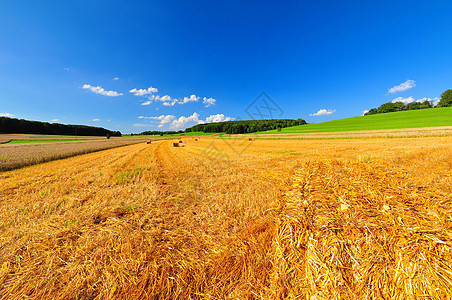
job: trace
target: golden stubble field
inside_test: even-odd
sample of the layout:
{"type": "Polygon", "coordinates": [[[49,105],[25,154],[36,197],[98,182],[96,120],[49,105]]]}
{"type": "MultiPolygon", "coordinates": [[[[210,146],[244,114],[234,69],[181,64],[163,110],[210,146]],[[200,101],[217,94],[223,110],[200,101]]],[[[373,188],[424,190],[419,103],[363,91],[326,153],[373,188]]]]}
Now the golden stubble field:
{"type": "Polygon", "coordinates": [[[226,140],[211,138],[183,138],[182,147],[173,147],[171,140],[137,144],[46,163],[0,174],[0,299],[283,299],[452,299],[452,225],[451,204],[452,137],[397,138],[314,140],[226,140]]]}
{"type": "Polygon", "coordinates": [[[73,156],[128,145],[149,141],[168,139],[163,137],[146,137],[142,136],[132,137],[112,137],[108,139],[104,137],[98,137],[82,136],[76,137],[80,140],[71,140],[74,136],[35,135],[14,134],[0,134],[0,171],[10,170],[21,167],[73,156]],[[32,143],[1,144],[2,140],[6,142],[13,140],[27,141],[35,141],[32,143]],[[51,140],[51,142],[44,142],[47,140],[51,140]]]}

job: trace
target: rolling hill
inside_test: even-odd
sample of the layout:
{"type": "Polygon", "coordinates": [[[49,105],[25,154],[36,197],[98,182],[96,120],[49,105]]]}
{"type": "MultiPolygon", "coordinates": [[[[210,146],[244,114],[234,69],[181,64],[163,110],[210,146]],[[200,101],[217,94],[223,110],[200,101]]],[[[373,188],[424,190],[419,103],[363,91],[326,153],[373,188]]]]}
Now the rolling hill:
{"type": "Polygon", "coordinates": [[[284,128],[279,132],[272,130],[263,133],[301,133],[330,132],[347,131],[370,130],[396,129],[407,128],[435,127],[444,126],[452,126],[452,107],[446,107],[442,108],[437,108],[417,110],[405,111],[355,117],[330,121],[321,123],[303,125],[284,128]]]}

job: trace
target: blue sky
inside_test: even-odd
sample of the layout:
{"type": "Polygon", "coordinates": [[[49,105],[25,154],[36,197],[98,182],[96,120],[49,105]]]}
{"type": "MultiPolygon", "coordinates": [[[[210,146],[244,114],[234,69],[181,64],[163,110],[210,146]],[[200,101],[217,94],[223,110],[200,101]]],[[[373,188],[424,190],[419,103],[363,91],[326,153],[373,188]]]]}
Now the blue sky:
{"type": "Polygon", "coordinates": [[[450,20],[452,1],[202,1],[21,1],[1,1],[0,13],[0,114],[27,119],[99,126],[126,133],[153,130],[181,129],[198,123],[235,119],[249,119],[245,109],[264,91],[282,111],[281,118],[302,118],[311,123],[361,115],[363,111],[395,99],[407,102],[427,98],[434,100],[445,90],[452,87],[452,24],[450,20]]]}

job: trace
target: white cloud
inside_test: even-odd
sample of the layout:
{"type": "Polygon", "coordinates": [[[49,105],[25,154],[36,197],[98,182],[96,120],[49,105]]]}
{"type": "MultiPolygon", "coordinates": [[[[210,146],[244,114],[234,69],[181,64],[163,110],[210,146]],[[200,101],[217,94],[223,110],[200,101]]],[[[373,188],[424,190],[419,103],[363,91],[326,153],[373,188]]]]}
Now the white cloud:
{"type": "Polygon", "coordinates": [[[114,77],[113,80],[115,81],[119,80],[119,77],[114,77]]]}
{"type": "MultiPolygon", "coordinates": [[[[147,89],[133,89],[128,92],[132,93],[137,96],[146,96],[148,100],[142,103],[141,105],[149,105],[153,102],[157,101],[162,102],[162,106],[173,106],[176,104],[182,105],[191,102],[198,102],[200,99],[200,97],[193,94],[188,97],[183,97],[182,99],[178,98],[173,98],[168,95],[161,96],[159,95],[155,95],[159,90],[155,88],[151,87],[147,89]]],[[[204,97],[203,100],[203,104],[207,107],[212,106],[210,105],[215,105],[217,99],[204,97]]]]}
{"type": "Polygon", "coordinates": [[[185,104],[191,102],[198,102],[200,98],[193,94],[194,95],[190,95],[190,97],[185,97],[182,99],[171,98],[171,97],[167,95],[165,96],[159,97],[161,96],[156,96],[153,98],[157,101],[159,101],[163,102],[162,105],[167,106],[173,106],[176,104],[185,104]]]}
{"type": "Polygon", "coordinates": [[[433,102],[435,101],[433,100],[432,99],[428,97],[423,97],[425,98],[421,98],[415,101],[421,103],[426,101],[433,102]]]}
{"type": "Polygon", "coordinates": [[[159,97],[158,101],[159,100],[163,102],[171,101],[171,97],[169,95],[166,95],[159,97]]]}
{"type": "Polygon", "coordinates": [[[146,117],[142,116],[138,117],[139,119],[152,120],[160,121],[159,124],[161,124],[157,127],[161,127],[164,125],[169,123],[175,119],[176,117],[173,115],[160,115],[162,116],[154,117],[146,117]]]}
{"type": "Polygon", "coordinates": [[[388,93],[391,94],[399,92],[405,91],[412,88],[416,86],[415,81],[413,80],[408,80],[398,85],[393,87],[389,89],[388,88],[388,93]]]}
{"type": "Polygon", "coordinates": [[[15,115],[8,113],[0,113],[0,117],[12,117],[15,115]]]}
{"type": "Polygon", "coordinates": [[[84,89],[88,89],[97,94],[114,97],[119,96],[124,94],[120,93],[119,93],[115,91],[107,91],[102,88],[103,87],[97,86],[96,87],[86,84],[85,84],[81,87],[84,89]]]}
{"type": "Polygon", "coordinates": [[[435,105],[436,105],[439,100],[438,96],[433,99],[426,97],[415,100],[414,97],[411,96],[406,98],[400,97],[399,97],[393,100],[392,103],[400,102],[406,105],[407,104],[414,102],[418,102],[421,103],[427,101],[432,102],[434,106],[435,105]]]}
{"type": "Polygon", "coordinates": [[[51,122],[57,122],[61,120],[57,118],[56,118],[55,119],[51,119],[51,122]]]}
{"type": "Polygon", "coordinates": [[[400,102],[406,105],[407,104],[415,101],[415,99],[411,96],[406,98],[401,97],[395,98],[397,99],[392,100],[392,103],[395,103],[400,102]]]}
{"type": "Polygon", "coordinates": [[[223,114],[218,114],[214,115],[210,115],[210,116],[206,118],[205,122],[208,123],[222,122],[234,120],[234,118],[228,117],[227,117],[223,114]]]}
{"type": "Polygon", "coordinates": [[[170,128],[176,130],[181,129],[193,124],[194,125],[198,124],[211,123],[219,122],[235,120],[233,119],[235,118],[227,117],[223,114],[221,114],[211,115],[204,120],[200,119],[199,118],[199,114],[195,112],[192,115],[188,117],[182,116],[175,120],[171,122],[170,128]]]}
{"type": "Polygon", "coordinates": [[[334,109],[330,110],[332,109],[326,110],[328,109],[320,109],[317,113],[309,114],[309,116],[320,116],[329,115],[333,114],[336,110],[334,109]]]}
{"type": "Polygon", "coordinates": [[[65,72],[66,71],[69,71],[71,69],[67,67],[64,67],[65,72]]]}
{"type": "Polygon", "coordinates": [[[157,95],[154,98],[153,96],[153,100],[157,101],[161,101],[164,106],[174,106],[178,101],[177,99],[173,99],[168,95],[161,96],[157,95]]]}
{"type": "Polygon", "coordinates": [[[435,97],[432,101],[433,101],[433,105],[436,106],[440,100],[440,98],[439,97],[435,97]]]}
{"type": "Polygon", "coordinates": [[[171,122],[175,117],[174,115],[162,115],[156,119],[160,120],[160,124],[163,125],[171,122]]]}
{"type": "Polygon", "coordinates": [[[97,122],[101,120],[97,118],[96,118],[91,120],[95,122],[97,122]]]}
{"type": "Polygon", "coordinates": [[[205,97],[203,99],[203,105],[204,103],[205,107],[208,107],[212,105],[215,105],[216,101],[217,100],[213,98],[209,98],[205,97]]]}
{"type": "Polygon", "coordinates": [[[136,123],[138,124],[133,124],[134,127],[149,127],[153,125],[148,124],[140,124],[136,123]]]}
{"type": "Polygon", "coordinates": [[[362,112],[362,116],[364,116],[367,112],[368,114],[369,110],[365,110],[362,112]]]}
{"type": "Polygon", "coordinates": [[[159,95],[152,95],[154,94],[147,96],[148,100],[149,101],[146,101],[140,105],[150,105],[152,102],[157,101],[163,102],[162,104],[166,106],[174,106],[174,104],[178,102],[178,99],[173,99],[168,95],[161,96],[159,95]]]}
{"type": "Polygon", "coordinates": [[[174,106],[175,104],[176,102],[177,104],[177,100],[174,100],[174,99],[170,102],[163,102],[162,105],[167,106],[174,106]]]}
{"type": "Polygon", "coordinates": [[[135,88],[130,90],[129,92],[134,94],[136,96],[143,96],[150,95],[154,93],[158,92],[158,89],[153,87],[149,87],[148,89],[137,89],[135,88]]]}
{"type": "Polygon", "coordinates": [[[148,98],[151,100],[158,101],[162,102],[162,105],[167,106],[173,106],[176,104],[185,104],[191,102],[198,102],[200,98],[200,97],[197,96],[193,94],[188,97],[183,97],[183,99],[181,99],[173,98],[168,95],[161,96],[157,95],[153,95],[148,98]]]}
{"type": "Polygon", "coordinates": [[[188,124],[193,123],[198,124],[205,123],[201,120],[199,120],[199,114],[195,112],[192,115],[188,117],[182,116],[175,120],[171,123],[170,128],[176,130],[181,129],[185,127],[187,127],[188,124]]]}
{"type": "Polygon", "coordinates": [[[192,95],[189,96],[191,97],[184,97],[183,100],[177,102],[180,104],[184,104],[190,102],[199,102],[197,101],[201,98],[196,96],[197,95],[192,94],[192,95]]]}

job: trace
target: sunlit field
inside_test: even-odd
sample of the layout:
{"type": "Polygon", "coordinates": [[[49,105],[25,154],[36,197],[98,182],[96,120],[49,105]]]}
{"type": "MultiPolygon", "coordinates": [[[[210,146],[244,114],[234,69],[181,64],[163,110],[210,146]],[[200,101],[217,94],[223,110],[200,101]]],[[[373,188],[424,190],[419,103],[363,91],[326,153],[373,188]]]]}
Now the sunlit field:
{"type": "Polygon", "coordinates": [[[9,170],[25,166],[73,156],[127,145],[164,139],[163,137],[158,136],[112,137],[108,139],[106,137],[80,136],[78,137],[70,136],[19,134],[0,134],[0,171],[9,170]]]}
{"type": "Polygon", "coordinates": [[[173,140],[156,141],[120,147],[0,173],[0,299],[365,299],[452,299],[452,136],[437,137],[383,138],[374,137],[297,140],[244,138],[184,137],[176,148],[173,140]]]}
{"type": "MultiPolygon", "coordinates": [[[[282,129],[281,133],[307,133],[353,131],[364,130],[377,130],[400,129],[413,128],[436,127],[441,127],[452,126],[452,107],[439,107],[432,109],[427,109],[411,110],[361,116],[335,120],[313,124],[309,124],[284,128],[282,129]]],[[[274,130],[267,133],[276,133],[276,130],[274,130]]]]}

